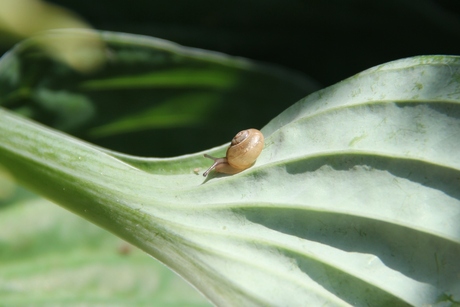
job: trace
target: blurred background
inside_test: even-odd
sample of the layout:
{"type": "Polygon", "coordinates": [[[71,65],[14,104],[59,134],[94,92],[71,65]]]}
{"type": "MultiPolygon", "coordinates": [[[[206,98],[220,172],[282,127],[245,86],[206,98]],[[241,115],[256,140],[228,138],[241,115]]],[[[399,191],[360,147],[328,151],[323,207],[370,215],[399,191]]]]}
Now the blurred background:
{"type": "MultiPolygon", "coordinates": [[[[324,86],[330,85],[369,67],[389,61],[409,56],[433,54],[458,54],[460,49],[460,3],[455,0],[397,0],[383,1],[347,0],[317,1],[313,0],[223,1],[202,0],[192,1],[138,0],[134,2],[115,0],[85,1],[75,0],[50,0],[46,1],[67,9],[96,29],[141,34],[163,38],[187,46],[197,47],[282,65],[302,72],[312,77],[324,86]]],[[[6,51],[11,45],[3,43],[2,52],[6,51]]],[[[25,0],[14,0],[19,3],[25,0]]]]}

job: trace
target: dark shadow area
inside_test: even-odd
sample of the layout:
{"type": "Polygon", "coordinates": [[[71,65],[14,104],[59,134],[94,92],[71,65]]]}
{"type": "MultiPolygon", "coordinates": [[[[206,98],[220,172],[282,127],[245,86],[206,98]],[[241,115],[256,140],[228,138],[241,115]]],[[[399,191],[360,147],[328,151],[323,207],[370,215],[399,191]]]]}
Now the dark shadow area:
{"type": "Polygon", "coordinates": [[[459,104],[449,103],[431,103],[426,105],[437,112],[445,115],[455,119],[460,119],[460,106],[459,104]]]}
{"type": "Polygon", "coordinates": [[[84,18],[97,29],[143,34],[168,39],[182,44],[275,63],[304,72],[326,86],[333,84],[362,70],[394,59],[423,54],[459,54],[458,42],[460,37],[459,19],[460,13],[459,3],[455,0],[387,1],[367,1],[363,0],[345,1],[340,0],[322,1],[233,1],[217,2],[208,0],[196,1],[154,1],[140,0],[130,5],[121,0],[82,1],[76,0],[50,0],[50,2],[67,7],[84,18]]]}
{"type": "Polygon", "coordinates": [[[460,199],[460,170],[413,159],[406,159],[398,157],[384,156],[378,156],[375,154],[345,154],[315,157],[304,161],[297,161],[291,164],[286,164],[286,171],[291,174],[295,174],[315,171],[326,165],[338,170],[346,171],[358,166],[365,166],[374,169],[388,172],[397,177],[409,180],[430,188],[438,190],[453,198],[460,199]]]}

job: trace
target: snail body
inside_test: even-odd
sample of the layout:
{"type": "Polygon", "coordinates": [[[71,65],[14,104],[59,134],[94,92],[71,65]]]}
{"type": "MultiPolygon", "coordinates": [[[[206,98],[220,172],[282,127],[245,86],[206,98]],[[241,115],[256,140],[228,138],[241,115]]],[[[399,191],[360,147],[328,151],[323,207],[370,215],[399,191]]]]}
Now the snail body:
{"type": "Polygon", "coordinates": [[[204,156],[215,161],[210,168],[203,173],[203,176],[207,176],[208,173],[213,170],[220,173],[231,174],[236,174],[252,166],[260,154],[264,146],[264,138],[262,133],[256,129],[248,129],[239,132],[233,139],[226,153],[226,157],[220,158],[216,158],[206,154],[204,156]]]}

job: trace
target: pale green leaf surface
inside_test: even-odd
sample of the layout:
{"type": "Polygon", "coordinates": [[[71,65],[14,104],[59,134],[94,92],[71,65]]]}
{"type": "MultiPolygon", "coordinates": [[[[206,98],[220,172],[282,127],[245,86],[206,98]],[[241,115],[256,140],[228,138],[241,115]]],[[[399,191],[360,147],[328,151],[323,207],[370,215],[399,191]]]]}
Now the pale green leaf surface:
{"type": "MultiPolygon", "coordinates": [[[[460,300],[460,157],[460,60],[456,57],[437,56],[406,59],[376,67],[307,97],[281,114],[262,129],[266,139],[266,146],[256,164],[250,169],[233,176],[213,175],[205,179],[194,172],[195,167],[203,170],[209,163],[200,153],[169,159],[142,159],[101,149],[0,110],[0,161],[20,180],[58,203],[140,247],[179,273],[217,305],[249,306],[253,305],[328,306],[393,306],[447,304],[460,300]]],[[[224,153],[223,146],[208,153],[224,153]]]]}

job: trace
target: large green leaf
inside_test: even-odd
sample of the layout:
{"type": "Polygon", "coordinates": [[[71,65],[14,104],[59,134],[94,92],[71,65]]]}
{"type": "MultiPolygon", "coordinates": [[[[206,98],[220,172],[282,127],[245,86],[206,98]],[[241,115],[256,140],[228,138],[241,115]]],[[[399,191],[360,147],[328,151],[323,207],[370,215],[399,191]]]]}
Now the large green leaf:
{"type": "MultiPolygon", "coordinates": [[[[232,176],[214,174],[205,179],[194,171],[197,167],[203,169],[210,163],[199,153],[168,159],[147,159],[108,151],[17,116],[6,110],[0,110],[0,162],[20,181],[68,209],[105,228],[144,250],[180,274],[217,305],[288,305],[292,306],[343,305],[367,306],[452,305],[460,300],[460,121],[460,58],[434,55],[401,60],[373,68],[301,100],[262,128],[267,144],[256,164],[250,169],[232,176]]],[[[226,144],[207,153],[224,153],[226,144]]]]}

